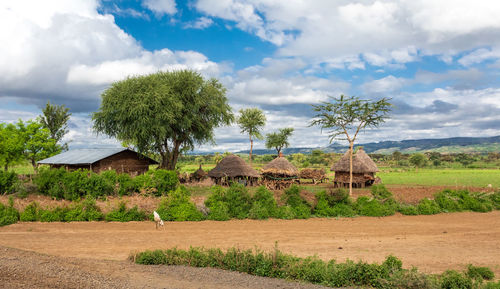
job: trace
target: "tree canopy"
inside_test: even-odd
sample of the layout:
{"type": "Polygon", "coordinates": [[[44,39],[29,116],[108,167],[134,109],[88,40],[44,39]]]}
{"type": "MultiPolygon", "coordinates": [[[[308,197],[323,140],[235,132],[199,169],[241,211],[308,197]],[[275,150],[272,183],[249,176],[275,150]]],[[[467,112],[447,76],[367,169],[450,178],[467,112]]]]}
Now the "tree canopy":
{"type": "Polygon", "coordinates": [[[36,170],[38,161],[47,158],[56,154],[60,152],[62,148],[61,146],[57,145],[56,140],[51,137],[50,131],[46,128],[44,128],[44,125],[36,121],[29,120],[26,124],[20,121],[18,125],[24,144],[24,153],[26,158],[31,162],[32,165],[36,170]]]}
{"type": "Polygon", "coordinates": [[[9,166],[14,163],[23,159],[24,145],[24,141],[21,135],[18,130],[18,127],[14,124],[9,123],[9,124],[0,123],[0,163],[2,163],[6,172],[9,166]]]}
{"type": "Polygon", "coordinates": [[[276,132],[270,133],[266,135],[266,148],[270,149],[274,147],[277,151],[278,155],[279,155],[282,149],[287,147],[290,145],[288,141],[288,139],[292,134],[294,130],[293,128],[283,128],[276,132]]]}
{"type": "MultiPolygon", "coordinates": [[[[67,123],[70,117],[69,108],[67,108],[63,105],[52,105],[49,100],[43,110],[42,108],[42,115],[39,116],[39,120],[43,127],[48,129],[50,133],[50,137],[56,141],[56,143],[59,143],[67,132],[67,123]]],[[[63,144],[63,147],[67,148],[67,144],[63,144]]]]}
{"type": "Polygon", "coordinates": [[[377,101],[365,100],[355,96],[347,97],[342,95],[338,98],[333,98],[333,102],[324,102],[318,105],[313,105],[313,110],[317,113],[310,125],[316,125],[320,126],[322,131],[326,129],[330,138],[330,142],[337,138],[349,141],[350,167],[350,181],[349,186],[351,195],[352,193],[352,156],[354,143],[360,131],[366,128],[372,128],[377,127],[386,120],[391,109],[391,105],[388,98],[383,98],[377,101]]]}
{"type": "Polygon", "coordinates": [[[93,127],[96,132],[106,134],[119,140],[133,145],[142,153],[155,153],[160,155],[160,168],[175,169],[178,157],[181,152],[194,149],[195,145],[209,142],[214,143],[214,129],[219,126],[228,125],[234,120],[226,95],[226,90],[218,80],[214,79],[205,80],[199,73],[189,70],[160,72],[144,76],[131,77],[114,83],[101,94],[102,102],[98,111],[93,114],[93,127]]]}
{"type": "Polygon", "coordinates": [[[255,138],[260,139],[264,139],[261,133],[261,129],[265,126],[266,118],[262,110],[255,108],[249,108],[247,109],[242,109],[239,111],[240,115],[237,119],[237,122],[241,130],[241,133],[248,134],[250,142],[250,152],[249,156],[252,161],[253,139],[255,138]]]}

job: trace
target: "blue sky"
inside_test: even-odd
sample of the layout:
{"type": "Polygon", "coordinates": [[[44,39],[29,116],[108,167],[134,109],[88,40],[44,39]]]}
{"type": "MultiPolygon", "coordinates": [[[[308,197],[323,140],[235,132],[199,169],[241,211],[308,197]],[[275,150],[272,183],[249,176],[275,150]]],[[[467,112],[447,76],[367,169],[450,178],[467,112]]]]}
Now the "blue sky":
{"type": "MultiPolygon", "coordinates": [[[[194,69],[206,77],[216,77],[228,88],[227,96],[235,112],[242,108],[258,107],[264,110],[268,121],[264,133],[284,127],[295,127],[295,133],[291,140],[293,147],[320,147],[328,145],[328,137],[317,128],[308,126],[312,116],[311,105],[343,94],[361,96],[368,99],[390,97],[395,105],[391,119],[377,130],[368,130],[359,136],[359,142],[465,136],[500,136],[500,2],[493,0],[466,1],[462,0],[375,1],[371,0],[346,1],[194,0],[190,1],[160,0],[114,1],[65,0],[31,1],[7,0],[0,5],[0,122],[8,122],[36,117],[47,101],[66,105],[72,112],[70,131],[66,137],[72,147],[116,146],[119,142],[93,133],[89,115],[99,107],[100,95],[111,83],[131,75],[148,74],[159,70],[194,69]]],[[[235,151],[248,148],[247,138],[234,126],[216,129],[216,146],[201,146],[199,150],[235,151]]],[[[263,148],[264,141],[256,142],[256,148],[263,148]]]]}

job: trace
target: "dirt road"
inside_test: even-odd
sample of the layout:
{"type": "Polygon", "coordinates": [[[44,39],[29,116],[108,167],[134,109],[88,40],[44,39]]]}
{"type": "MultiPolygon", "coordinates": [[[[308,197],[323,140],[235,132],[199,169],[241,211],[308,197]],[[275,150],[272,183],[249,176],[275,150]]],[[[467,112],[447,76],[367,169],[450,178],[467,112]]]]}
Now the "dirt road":
{"type": "Polygon", "coordinates": [[[280,250],[300,256],[316,255],[324,259],[336,258],[339,262],[347,259],[371,262],[382,262],[388,254],[392,254],[402,259],[406,267],[417,266],[420,270],[430,273],[438,273],[448,269],[462,269],[469,263],[482,266],[490,266],[500,277],[500,210],[489,213],[455,213],[430,216],[406,216],[398,215],[381,218],[368,217],[331,219],[287,220],[274,220],[260,221],[250,220],[186,222],[167,222],[164,230],[156,230],[153,222],[108,223],[104,222],[61,223],[19,223],[0,228],[0,245],[59,256],[108,260],[125,260],[131,252],[136,252],[148,249],[185,248],[196,246],[227,248],[234,246],[247,249],[258,247],[265,250],[272,250],[277,240],[280,250]]]}

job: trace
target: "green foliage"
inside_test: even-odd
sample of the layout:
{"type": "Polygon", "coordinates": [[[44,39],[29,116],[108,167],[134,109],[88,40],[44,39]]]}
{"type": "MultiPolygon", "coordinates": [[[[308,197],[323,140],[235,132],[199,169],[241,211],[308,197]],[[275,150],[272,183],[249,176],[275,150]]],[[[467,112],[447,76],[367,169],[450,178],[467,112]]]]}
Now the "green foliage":
{"type": "Polygon", "coordinates": [[[210,209],[209,220],[215,218],[210,216],[210,215],[215,213],[220,214],[227,208],[227,212],[230,218],[235,218],[242,219],[247,218],[250,210],[252,206],[252,199],[247,190],[246,187],[240,184],[232,184],[229,188],[225,189],[219,187],[215,187],[213,193],[209,196],[205,202],[205,205],[210,209]],[[217,203],[223,203],[223,205],[217,203]]]}
{"type": "Polygon", "coordinates": [[[370,188],[372,196],[378,200],[385,200],[390,199],[394,196],[393,195],[383,184],[377,184],[379,185],[374,185],[370,188]]]}
{"type": "Polygon", "coordinates": [[[371,199],[367,197],[363,196],[358,198],[354,204],[354,207],[359,215],[366,216],[370,216],[377,217],[393,215],[395,212],[397,207],[395,203],[391,201],[385,203],[376,199],[371,199]]]}
{"type": "Polygon", "coordinates": [[[5,204],[0,203],[0,227],[3,226],[12,224],[18,222],[19,218],[19,213],[13,206],[13,199],[9,198],[9,205],[7,206],[3,205],[5,204]]]}
{"type": "Polygon", "coordinates": [[[249,218],[254,219],[266,219],[272,217],[276,217],[278,208],[276,201],[274,198],[273,193],[268,190],[263,186],[260,186],[252,197],[252,206],[249,212],[249,218]]]}
{"type": "Polygon", "coordinates": [[[453,190],[447,189],[434,195],[434,200],[444,212],[457,212],[461,211],[468,210],[479,212],[488,212],[492,210],[495,206],[495,205],[490,196],[484,193],[478,193],[470,192],[466,190],[453,190]]]}
{"type": "Polygon", "coordinates": [[[139,188],[137,188],[135,184],[136,184],[130,175],[126,173],[122,173],[118,175],[117,176],[116,180],[118,184],[118,193],[120,196],[129,195],[135,192],[139,192],[139,188]]]}
{"type": "Polygon", "coordinates": [[[137,206],[132,207],[134,208],[127,209],[126,207],[126,203],[124,202],[120,202],[117,208],[116,208],[111,211],[105,216],[105,220],[108,221],[117,221],[121,222],[138,221],[142,221],[147,220],[147,214],[143,211],[139,210],[137,206]]]}
{"type": "Polygon", "coordinates": [[[286,205],[289,205],[292,209],[296,218],[301,219],[308,219],[311,215],[311,208],[308,202],[300,196],[300,187],[296,185],[293,185],[289,188],[288,188],[282,196],[282,199],[286,205]]]}
{"type": "Polygon", "coordinates": [[[420,200],[417,207],[418,213],[422,215],[428,215],[437,214],[441,212],[441,209],[437,203],[433,200],[427,199],[429,198],[425,198],[421,200],[420,200]]]}
{"type": "Polygon", "coordinates": [[[484,280],[493,280],[495,276],[493,272],[490,268],[486,267],[480,267],[469,264],[465,273],[465,274],[468,278],[481,281],[484,280]]]}
{"type": "Polygon", "coordinates": [[[356,213],[353,208],[351,199],[350,199],[347,191],[341,188],[332,190],[327,193],[325,191],[321,191],[316,195],[317,203],[314,209],[314,213],[316,216],[329,217],[353,217],[356,213]]]}
{"type": "Polygon", "coordinates": [[[48,129],[44,128],[42,124],[38,122],[29,120],[25,126],[23,122],[19,122],[18,126],[22,136],[24,144],[24,153],[26,157],[31,163],[35,169],[38,161],[49,157],[54,155],[60,152],[62,148],[61,146],[57,145],[56,140],[52,139],[50,135],[50,131],[48,129]]]}
{"type": "Polygon", "coordinates": [[[500,191],[497,192],[493,193],[489,196],[489,197],[492,203],[496,210],[500,210],[500,191]]]}
{"type": "Polygon", "coordinates": [[[172,191],[160,202],[159,206],[156,210],[162,219],[170,221],[199,221],[203,219],[203,215],[190,200],[190,192],[183,186],[179,186],[176,190],[172,191]]]}
{"type": "Polygon", "coordinates": [[[23,125],[22,121],[18,121],[18,125],[12,124],[8,124],[0,123],[0,165],[1,163],[6,171],[10,165],[23,159],[24,155],[23,155],[25,147],[24,142],[24,138],[18,126],[23,125]]]}
{"type": "Polygon", "coordinates": [[[20,221],[27,222],[31,222],[40,220],[39,219],[39,204],[36,202],[32,202],[26,206],[24,210],[20,215],[20,221]]]}
{"type": "Polygon", "coordinates": [[[295,219],[295,217],[296,217],[294,209],[291,206],[287,205],[286,206],[282,206],[278,207],[277,213],[276,217],[280,219],[288,219],[286,220],[295,219]]]}
{"type": "Polygon", "coordinates": [[[44,222],[62,222],[66,220],[66,215],[69,211],[70,209],[66,207],[57,207],[52,210],[48,210],[40,209],[39,214],[38,212],[39,220],[39,221],[44,222]]]}
{"type": "Polygon", "coordinates": [[[421,167],[425,166],[426,162],[427,162],[427,158],[424,154],[420,153],[414,153],[416,154],[412,154],[409,158],[408,161],[417,168],[421,168],[421,167]]]}
{"type": "Polygon", "coordinates": [[[151,176],[151,184],[156,190],[156,196],[164,195],[171,191],[175,190],[179,182],[178,177],[176,172],[172,170],[169,171],[167,170],[158,169],[153,171],[148,171],[147,174],[151,176]]]}
{"type": "Polygon", "coordinates": [[[68,222],[75,221],[97,221],[102,220],[104,216],[100,210],[96,205],[95,199],[89,196],[84,200],[74,204],[71,206],[65,215],[64,220],[68,222]]]}
{"type": "Polygon", "coordinates": [[[160,154],[160,168],[175,169],[178,157],[181,152],[193,149],[195,145],[214,141],[214,128],[230,124],[234,118],[226,96],[226,90],[217,79],[205,80],[198,72],[187,70],[160,72],[148,75],[131,77],[114,83],[102,93],[101,105],[98,111],[93,114],[94,130],[134,145],[139,151],[160,154]]]}
{"type": "Polygon", "coordinates": [[[449,270],[442,274],[441,279],[441,288],[444,289],[472,289],[473,287],[473,281],[469,278],[463,274],[460,273],[453,270],[449,270]]]}
{"type": "Polygon", "coordinates": [[[401,204],[398,211],[402,214],[405,215],[418,215],[419,213],[418,208],[412,205],[407,205],[401,204]]]}
{"type": "MultiPolygon", "coordinates": [[[[60,142],[65,134],[68,132],[67,127],[67,123],[70,117],[69,108],[67,108],[63,105],[51,105],[49,101],[48,101],[45,108],[41,110],[43,114],[39,116],[39,120],[43,127],[49,130],[51,139],[55,140],[56,143],[60,142]]],[[[67,148],[67,143],[62,146],[67,148]]]]}
{"type": "Polygon", "coordinates": [[[266,135],[266,142],[265,146],[269,149],[274,148],[277,150],[278,156],[282,149],[283,148],[285,148],[289,146],[288,138],[291,136],[294,130],[293,128],[283,128],[278,131],[279,132],[270,133],[266,135]]]}
{"type": "Polygon", "coordinates": [[[252,140],[252,138],[262,139],[263,137],[260,131],[265,125],[266,121],[266,118],[262,110],[255,108],[249,108],[247,109],[242,109],[239,111],[240,115],[236,120],[241,130],[241,134],[248,134],[252,140]]]}
{"type": "Polygon", "coordinates": [[[17,178],[17,174],[13,172],[9,171],[4,171],[0,170],[0,194],[4,194],[13,193],[15,182],[16,184],[17,178]]]}

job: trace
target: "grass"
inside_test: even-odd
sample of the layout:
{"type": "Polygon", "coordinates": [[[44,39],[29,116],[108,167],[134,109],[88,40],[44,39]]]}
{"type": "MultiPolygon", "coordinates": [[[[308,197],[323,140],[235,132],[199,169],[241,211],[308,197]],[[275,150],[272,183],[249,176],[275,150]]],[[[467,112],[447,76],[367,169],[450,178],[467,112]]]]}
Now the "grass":
{"type": "Polygon", "coordinates": [[[418,185],[441,186],[458,186],[481,187],[486,187],[489,183],[494,187],[500,187],[500,170],[496,169],[420,169],[417,171],[412,170],[406,171],[380,172],[376,174],[382,179],[384,184],[389,185],[418,185]]]}

